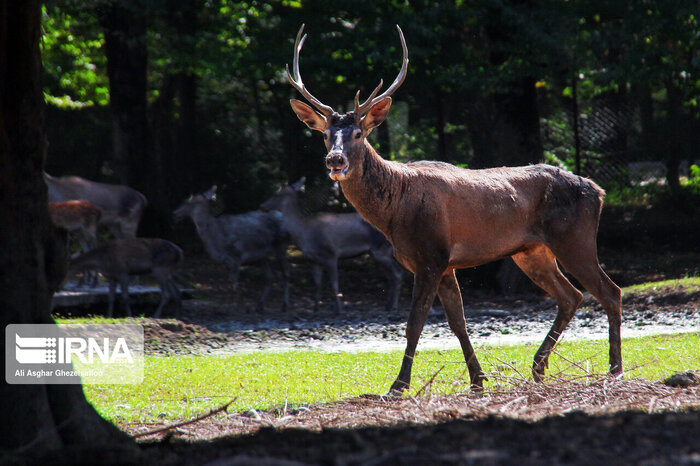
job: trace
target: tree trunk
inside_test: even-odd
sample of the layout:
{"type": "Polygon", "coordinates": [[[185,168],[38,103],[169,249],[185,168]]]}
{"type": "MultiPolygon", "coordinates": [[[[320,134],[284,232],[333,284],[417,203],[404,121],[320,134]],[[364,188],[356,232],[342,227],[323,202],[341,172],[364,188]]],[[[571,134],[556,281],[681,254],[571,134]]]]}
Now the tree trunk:
{"type": "Polygon", "coordinates": [[[448,161],[445,129],[446,121],[444,105],[442,93],[438,87],[435,92],[435,101],[436,123],[436,130],[438,138],[437,143],[437,160],[442,161],[448,161]]]}
{"type": "Polygon", "coordinates": [[[681,142],[683,139],[680,134],[681,130],[682,97],[681,92],[675,83],[670,80],[667,84],[667,119],[666,123],[667,131],[666,133],[668,145],[666,148],[666,162],[667,172],[666,176],[668,185],[671,192],[674,197],[678,197],[680,193],[680,166],[681,156],[683,152],[681,142]]]}
{"type": "Polygon", "coordinates": [[[110,107],[112,111],[114,169],[120,182],[141,191],[149,201],[148,212],[143,218],[141,229],[142,236],[164,236],[170,231],[171,223],[163,176],[156,158],[151,156],[152,151],[147,113],[147,39],[146,4],[142,0],[106,1],[100,7],[100,20],[105,36],[105,52],[107,59],[107,71],[110,88],[110,107]]]}
{"type": "MultiPolygon", "coordinates": [[[[18,2],[14,0],[0,0],[0,115],[0,218],[4,219],[0,233],[0,342],[5,348],[5,327],[10,323],[51,324],[50,303],[53,290],[65,274],[65,247],[61,241],[56,241],[56,232],[50,222],[47,199],[47,191],[42,175],[46,142],[43,131],[44,107],[40,75],[41,2],[36,0],[18,2]]],[[[126,439],[125,435],[101,418],[87,402],[79,385],[9,385],[3,379],[0,388],[0,449],[17,454],[37,454],[71,445],[86,445],[93,447],[126,439]]]]}

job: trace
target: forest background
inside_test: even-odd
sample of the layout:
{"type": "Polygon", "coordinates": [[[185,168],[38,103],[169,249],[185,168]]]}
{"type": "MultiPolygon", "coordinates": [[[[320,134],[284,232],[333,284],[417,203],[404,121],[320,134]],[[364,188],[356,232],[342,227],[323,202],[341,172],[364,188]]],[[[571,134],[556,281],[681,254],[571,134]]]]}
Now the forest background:
{"type": "Polygon", "coordinates": [[[384,157],[402,161],[426,159],[441,160],[471,168],[549,162],[593,178],[612,193],[644,190],[687,204],[700,193],[700,172],[695,165],[700,147],[700,8],[695,0],[612,1],[570,0],[400,1],[367,2],[346,1],[119,0],[49,0],[44,4],[42,52],[48,145],[46,167],[51,175],[75,174],[95,180],[127,184],[145,193],[151,204],[140,229],[143,236],[172,236],[171,211],[188,195],[218,184],[228,212],[252,211],[282,184],[307,176],[309,210],[349,207],[333,190],[324,170],[322,141],[295,118],[287,103],[295,94],[284,75],[285,64],[292,62],[294,36],[303,22],[309,35],[301,58],[304,81],[316,96],[339,111],[347,110],[357,89],[366,97],[381,78],[391,82],[400,67],[401,49],[395,25],[400,24],[408,41],[410,70],[386,122],[372,135],[373,143],[384,157]]]}

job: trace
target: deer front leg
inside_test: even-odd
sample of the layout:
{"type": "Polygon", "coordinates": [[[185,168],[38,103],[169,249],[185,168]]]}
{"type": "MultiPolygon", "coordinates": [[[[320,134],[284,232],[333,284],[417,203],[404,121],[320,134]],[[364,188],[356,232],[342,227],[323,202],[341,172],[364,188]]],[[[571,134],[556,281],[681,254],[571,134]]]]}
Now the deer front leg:
{"type": "Polygon", "coordinates": [[[326,269],[328,274],[331,287],[335,300],[335,310],[336,314],[340,314],[342,311],[342,305],[340,297],[343,295],[339,292],[338,269],[338,261],[335,257],[328,261],[326,265],[326,269]]]}
{"type": "Polygon", "coordinates": [[[404,391],[410,387],[410,383],[413,359],[419,338],[432,303],[436,295],[440,274],[429,271],[422,271],[415,274],[411,308],[407,323],[406,331],[407,345],[399,374],[389,390],[389,394],[395,396],[400,396],[404,391]]]}
{"type": "Polygon", "coordinates": [[[122,298],[124,302],[128,317],[133,317],[132,311],[130,306],[129,293],[129,285],[130,277],[126,274],[122,277],[120,277],[119,281],[121,292],[122,298]]]}
{"type": "Polygon", "coordinates": [[[280,267],[282,275],[283,297],[282,312],[292,309],[291,308],[289,297],[289,283],[290,273],[289,264],[287,260],[286,253],[286,248],[277,254],[277,262],[280,267]]]}

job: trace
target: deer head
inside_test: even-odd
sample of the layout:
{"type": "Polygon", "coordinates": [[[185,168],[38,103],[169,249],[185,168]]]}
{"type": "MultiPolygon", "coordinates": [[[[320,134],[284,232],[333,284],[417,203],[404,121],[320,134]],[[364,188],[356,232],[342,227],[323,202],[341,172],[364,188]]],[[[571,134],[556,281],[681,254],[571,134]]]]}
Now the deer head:
{"type": "Polygon", "coordinates": [[[359,100],[360,90],[356,94],[354,100],[354,109],[342,116],[316,98],[307,90],[302,80],[299,69],[299,54],[307,35],[303,34],[304,25],[302,25],[296,37],[292,76],[287,64],[286,74],[289,81],[314,108],[296,99],[289,100],[292,108],[300,120],[311,129],[323,133],[327,151],[326,165],[330,172],[331,179],[338,181],[347,180],[359,166],[358,150],[368,144],[366,138],[374,128],[380,125],[386,118],[392,103],[391,95],[401,86],[407,74],[408,54],[406,43],[401,28],[397,25],[403,52],[403,62],[400,72],[389,88],[382,95],[377,95],[383,84],[383,79],[366,100],[360,105],[359,100]]]}

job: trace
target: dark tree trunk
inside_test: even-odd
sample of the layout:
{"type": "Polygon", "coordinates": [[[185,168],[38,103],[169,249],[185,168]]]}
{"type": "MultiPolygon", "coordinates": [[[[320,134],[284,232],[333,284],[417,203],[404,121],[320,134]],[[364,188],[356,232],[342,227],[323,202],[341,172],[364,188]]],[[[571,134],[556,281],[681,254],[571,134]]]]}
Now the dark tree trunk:
{"type": "Polygon", "coordinates": [[[147,68],[146,23],[137,0],[130,0],[125,2],[105,1],[100,10],[100,22],[103,28],[105,37],[105,50],[110,88],[110,105],[113,117],[113,150],[114,170],[120,183],[141,186],[141,181],[149,175],[143,172],[144,161],[148,152],[147,91],[147,68]]]}
{"type": "MultiPolygon", "coordinates": [[[[3,223],[0,232],[0,343],[5,348],[5,327],[12,323],[38,323],[51,324],[50,307],[52,292],[65,274],[65,243],[57,239],[49,218],[46,187],[42,175],[46,140],[43,131],[44,107],[40,75],[41,2],[34,0],[19,2],[12,0],[0,0],[0,115],[0,217],[3,223]]],[[[8,385],[3,377],[0,387],[0,450],[14,451],[18,454],[35,454],[72,445],[93,447],[126,439],[125,435],[101,418],[87,402],[79,385],[8,385]]]]}
{"type": "Polygon", "coordinates": [[[147,112],[147,84],[146,3],[141,0],[106,1],[99,8],[100,21],[105,35],[105,52],[107,59],[107,71],[110,87],[110,107],[112,111],[114,169],[120,182],[133,187],[145,194],[149,202],[148,210],[142,221],[141,234],[147,236],[164,236],[169,232],[171,225],[162,170],[152,152],[147,112]]]}
{"type": "Polygon", "coordinates": [[[668,145],[665,152],[667,172],[666,175],[668,186],[673,196],[676,197],[680,194],[680,163],[683,150],[681,143],[682,139],[681,132],[682,97],[680,90],[675,83],[669,80],[667,84],[667,119],[666,123],[667,127],[666,138],[668,145]]]}
{"type": "MultiPolygon", "coordinates": [[[[506,165],[510,166],[541,162],[543,158],[543,151],[540,133],[539,116],[535,86],[536,79],[530,75],[513,76],[510,81],[502,84],[485,102],[484,109],[487,113],[471,111],[470,119],[471,123],[482,127],[489,142],[485,145],[482,137],[474,145],[476,165],[480,167],[506,165]],[[480,152],[488,149],[488,153],[480,152]]],[[[495,45],[490,53],[489,60],[494,68],[502,65],[510,57],[502,45],[510,43],[522,26],[505,13],[509,7],[499,3],[492,3],[486,8],[485,27],[487,40],[495,45]]],[[[512,4],[523,6],[527,9],[533,9],[533,0],[515,0],[512,4]]],[[[472,134],[480,129],[469,129],[472,134]]],[[[526,20],[524,14],[521,19],[526,20]]]]}
{"type": "Polygon", "coordinates": [[[446,121],[444,105],[442,93],[438,88],[435,93],[436,129],[438,138],[437,145],[437,160],[444,161],[448,161],[445,129],[446,121]]]}
{"type": "Polygon", "coordinates": [[[197,63],[196,37],[199,29],[199,16],[204,3],[200,0],[184,0],[176,3],[172,13],[169,17],[169,21],[173,22],[176,33],[175,42],[175,49],[180,58],[177,86],[180,118],[174,127],[176,131],[176,143],[174,155],[175,159],[171,169],[174,178],[169,178],[173,189],[168,192],[178,191],[178,203],[183,194],[193,192],[202,187],[203,183],[211,180],[201,180],[200,155],[198,151],[197,136],[198,127],[197,114],[197,91],[198,81],[197,76],[193,70],[197,63]]]}

